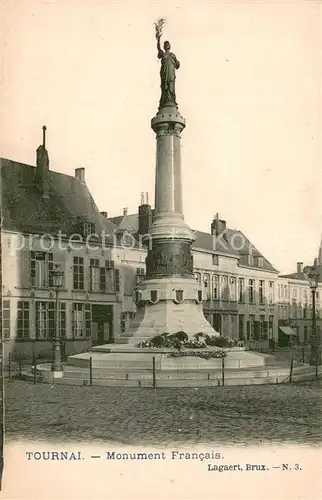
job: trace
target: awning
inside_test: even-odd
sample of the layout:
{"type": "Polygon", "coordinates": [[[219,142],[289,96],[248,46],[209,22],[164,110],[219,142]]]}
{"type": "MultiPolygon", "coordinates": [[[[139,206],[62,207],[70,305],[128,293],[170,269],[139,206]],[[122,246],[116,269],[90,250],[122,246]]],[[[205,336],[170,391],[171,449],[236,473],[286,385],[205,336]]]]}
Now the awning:
{"type": "Polygon", "coordinates": [[[282,326],[284,327],[279,327],[280,330],[286,335],[293,336],[297,336],[297,333],[292,330],[291,328],[287,326],[282,326]]]}

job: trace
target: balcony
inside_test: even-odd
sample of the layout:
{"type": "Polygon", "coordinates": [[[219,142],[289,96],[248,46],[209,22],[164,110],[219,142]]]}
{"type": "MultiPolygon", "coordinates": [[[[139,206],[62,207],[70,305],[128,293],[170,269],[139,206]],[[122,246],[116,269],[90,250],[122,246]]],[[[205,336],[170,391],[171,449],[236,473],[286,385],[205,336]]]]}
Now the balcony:
{"type": "Polygon", "coordinates": [[[213,310],[228,311],[237,312],[238,310],[238,302],[234,301],[216,300],[209,299],[204,301],[203,302],[203,308],[207,310],[213,310]]]}

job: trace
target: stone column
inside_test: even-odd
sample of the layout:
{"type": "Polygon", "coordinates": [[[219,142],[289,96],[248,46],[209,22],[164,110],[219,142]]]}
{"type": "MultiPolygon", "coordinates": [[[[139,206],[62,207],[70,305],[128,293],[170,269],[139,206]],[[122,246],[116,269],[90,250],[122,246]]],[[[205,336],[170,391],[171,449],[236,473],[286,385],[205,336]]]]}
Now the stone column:
{"type": "Polygon", "coordinates": [[[151,122],[151,126],[156,134],[156,164],[155,187],[155,214],[153,223],[149,231],[150,242],[148,256],[146,261],[148,277],[167,276],[192,276],[193,270],[193,263],[191,251],[191,244],[195,239],[193,233],[184,221],[182,205],[182,190],[180,140],[180,134],[185,126],[185,121],[175,106],[170,106],[161,109],[151,122]]]}

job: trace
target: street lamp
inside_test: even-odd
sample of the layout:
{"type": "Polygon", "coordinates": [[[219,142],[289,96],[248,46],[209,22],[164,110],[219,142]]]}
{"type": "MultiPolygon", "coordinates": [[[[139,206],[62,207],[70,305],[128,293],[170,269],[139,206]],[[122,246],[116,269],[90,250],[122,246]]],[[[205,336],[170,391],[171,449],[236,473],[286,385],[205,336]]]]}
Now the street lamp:
{"type": "Polygon", "coordinates": [[[316,365],[321,364],[320,347],[320,340],[317,336],[316,319],[316,291],[318,287],[319,279],[319,274],[315,268],[316,267],[307,267],[304,271],[307,275],[309,281],[309,285],[312,293],[312,331],[310,339],[311,346],[310,365],[316,365]]]}
{"type": "Polygon", "coordinates": [[[63,285],[63,280],[64,274],[60,267],[56,265],[54,270],[52,271],[53,285],[54,290],[55,288],[56,296],[55,321],[55,335],[53,341],[53,356],[51,368],[52,373],[54,378],[61,378],[63,375],[63,368],[61,358],[61,343],[60,332],[59,309],[59,292],[63,285]]]}

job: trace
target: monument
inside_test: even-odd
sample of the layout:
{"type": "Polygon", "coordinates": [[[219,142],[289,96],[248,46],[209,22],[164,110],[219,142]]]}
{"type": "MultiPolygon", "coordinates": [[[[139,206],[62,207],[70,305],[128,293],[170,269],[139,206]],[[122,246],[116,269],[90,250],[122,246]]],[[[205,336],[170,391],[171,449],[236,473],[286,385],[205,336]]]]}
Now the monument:
{"type": "Polygon", "coordinates": [[[178,109],[175,89],[176,71],[181,65],[171,49],[170,43],[166,40],[161,49],[161,37],[165,20],[161,19],[156,24],[157,55],[161,62],[160,76],[161,80],[161,96],[157,113],[151,122],[151,126],[156,135],[155,211],[154,219],[146,239],[148,251],[146,261],[146,277],[135,292],[135,300],[137,307],[137,313],[129,330],[116,339],[116,343],[127,343],[133,346],[139,342],[164,333],[171,334],[183,331],[190,336],[200,333],[213,335],[217,334],[204,316],[202,306],[202,291],[194,278],[191,246],[195,238],[193,233],[184,220],[182,204],[182,189],[180,143],[180,135],[185,127],[185,121],[178,109]]]}
{"type": "MultiPolygon", "coordinates": [[[[185,127],[185,119],[180,115],[176,99],[175,84],[176,72],[181,65],[172,51],[169,42],[160,43],[164,21],[160,20],[156,25],[157,53],[161,63],[161,95],[158,112],[151,122],[151,126],[156,135],[155,215],[146,237],[148,253],[146,259],[146,276],[135,291],[137,311],[131,327],[111,344],[95,346],[88,352],[68,356],[68,362],[64,367],[64,384],[87,384],[106,385],[146,387],[167,386],[176,387],[217,386],[221,384],[265,384],[285,381],[290,368],[272,364],[273,356],[249,351],[246,346],[231,346],[221,349],[216,346],[214,337],[219,335],[204,317],[202,305],[202,291],[194,278],[191,246],[194,240],[194,234],[184,220],[182,204],[182,192],[180,146],[180,135],[185,127]],[[170,337],[180,340],[184,336],[184,343],[160,344],[155,343],[170,337]],[[198,341],[201,337],[209,342],[198,341]]],[[[43,381],[52,383],[51,365],[47,363],[37,367],[43,381]]],[[[297,377],[307,377],[306,368],[299,366],[297,377]]]]}

